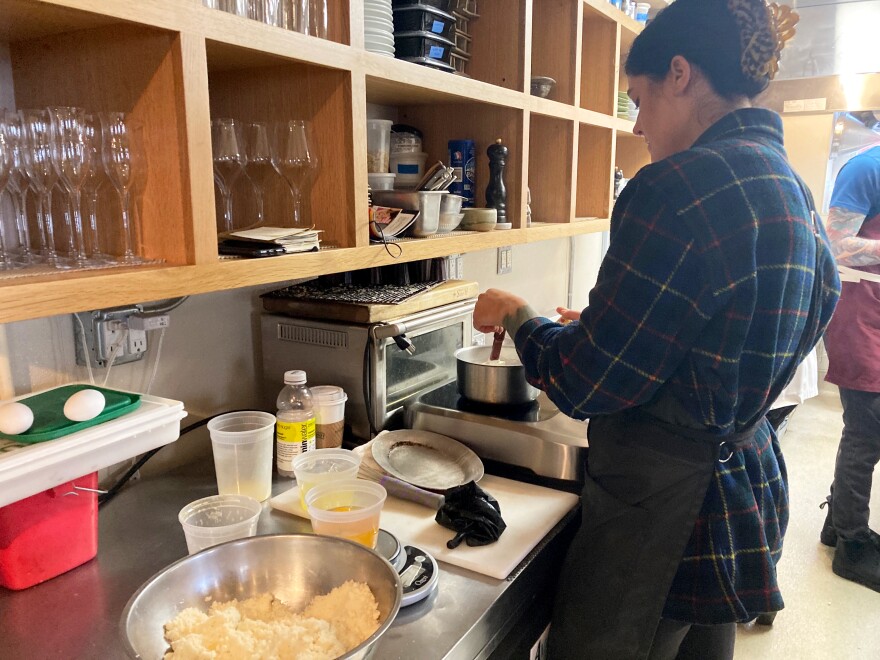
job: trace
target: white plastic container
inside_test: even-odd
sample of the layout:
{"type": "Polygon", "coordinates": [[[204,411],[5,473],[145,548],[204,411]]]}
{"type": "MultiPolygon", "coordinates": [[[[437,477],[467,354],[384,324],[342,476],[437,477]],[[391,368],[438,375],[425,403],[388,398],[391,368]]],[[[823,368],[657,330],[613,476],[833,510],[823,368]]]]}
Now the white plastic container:
{"type": "Polygon", "coordinates": [[[271,493],[272,455],[275,416],[261,411],[244,411],[221,415],[208,422],[208,428],[211,438],[219,495],[244,495],[259,501],[267,499],[271,493]]]}
{"type": "Polygon", "coordinates": [[[339,481],[352,480],[356,478],[361,464],[361,456],[350,450],[344,449],[321,449],[302,454],[294,460],[294,469],[300,492],[301,507],[306,508],[306,497],[310,489],[319,484],[339,481]]]}
{"type": "Polygon", "coordinates": [[[337,386],[317,386],[311,388],[316,418],[316,447],[319,449],[340,447],[342,443],[344,427],[344,416],[345,404],[348,397],[342,388],[337,386]]]}
{"type": "Polygon", "coordinates": [[[242,495],[216,495],[197,500],[182,508],[178,517],[186,538],[188,553],[193,554],[211,546],[230,541],[255,535],[260,514],[262,510],[261,504],[253,498],[242,495]]]}
{"type": "MultiPolygon", "coordinates": [[[[28,445],[0,442],[0,507],[23,499],[177,440],[180,433],[180,420],[187,416],[182,402],[149,395],[141,395],[141,405],[135,410],[123,416],[54,440],[28,445]]],[[[32,392],[16,398],[22,399],[41,392],[32,392]]]]}
{"type": "Polygon", "coordinates": [[[368,173],[368,183],[372,191],[381,190],[394,190],[396,175],[392,173],[368,173]]]}
{"type": "Polygon", "coordinates": [[[649,13],[651,6],[649,3],[636,3],[635,18],[638,22],[645,23],[647,22],[649,13]]]}
{"type": "Polygon", "coordinates": [[[387,173],[389,169],[390,143],[390,133],[393,122],[389,120],[373,119],[368,119],[367,125],[368,173],[387,173]]]}
{"type": "Polygon", "coordinates": [[[425,164],[427,157],[427,153],[423,152],[400,152],[391,154],[390,159],[390,172],[396,174],[395,184],[399,187],[414,186],[422,179],[425,169],[425,164]]]}

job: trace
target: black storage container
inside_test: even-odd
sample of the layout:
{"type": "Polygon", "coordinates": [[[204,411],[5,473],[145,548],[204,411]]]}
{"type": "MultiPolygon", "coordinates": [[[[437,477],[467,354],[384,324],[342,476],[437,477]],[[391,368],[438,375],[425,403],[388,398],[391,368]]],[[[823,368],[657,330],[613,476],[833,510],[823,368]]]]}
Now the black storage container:
{"type": "Polygon", "coordinates": [[[395,45],[395,55],[398,59],[417,58],[429,58],[450,67],[451,63],[451,55],[454,45],[452,41],[429,32],[420,31],[394,33],[395,45]]]}
{"type": "Polygon", "coordinates": [[[401,7],[416,5],[426,5],[445,12],[449,12],[452,0],[392,0],[392,5],[394,9],[401,7]]]}
{"type": "Polygon", "coordinates": [[[455,23],[455,16],[425,4],[416,4],[408,6],[395,8],[393,14],[394,32],[428,32],[450,40],[454,39],[455,23]]]}
{"type": "Polygon", "coordinates": [[[415,63],[449,73],[455,73],[454,67],[437,60],[426,57],[400,57],[401,60],[415,63]]]}

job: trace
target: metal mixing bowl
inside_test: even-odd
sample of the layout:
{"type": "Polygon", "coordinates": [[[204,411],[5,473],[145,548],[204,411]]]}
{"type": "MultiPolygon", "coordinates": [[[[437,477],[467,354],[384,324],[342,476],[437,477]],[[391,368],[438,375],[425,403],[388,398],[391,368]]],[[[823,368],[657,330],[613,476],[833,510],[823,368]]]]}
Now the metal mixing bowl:
{"type": "Polygon", "coordinates": [[[247,599],[265,593],[271,593],[297,610],[302,610],[314,596],[327,593],[347,580],[366,582],[378,602],[380,627],[371,637],[341,658],[359,659],[371,657],[378,639],[392,623],[400,607],[402,590],[398,575],[389,562],[365,546],[344,539],[305,534],[250,537],[218,545],[177,561],[149,579],[130,599],[122,615],[121,630],[129,657],[147,660],[160,660],[169,647],[164,637],[164,625],[185,608],[194,607],[206,611],[212,602],[247,599]]]}

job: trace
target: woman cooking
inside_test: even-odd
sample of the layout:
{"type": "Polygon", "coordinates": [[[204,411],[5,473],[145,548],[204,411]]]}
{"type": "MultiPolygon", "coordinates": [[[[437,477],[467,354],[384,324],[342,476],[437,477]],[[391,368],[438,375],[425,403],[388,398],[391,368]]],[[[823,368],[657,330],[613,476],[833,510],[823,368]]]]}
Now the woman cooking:
{"type": "Polygon", "coordinates": [[[583,490],[583,522],[569,549],[559,585],[550,636],[550,658],[732,658],[736,624],[783,608],[775,571],[788,518],[785,465],[765,414],[822,334],[838,299],[839,285],[835,265],[806,188],[786,161],[780,117],[749,102],[767,86],[796,17],[756,0],[677,0],[658,15],[635,40],[626,62],[630,97],[641,110],[634,131],[645,138],[653,161],[629,182],[614,207],[610,245],[586,308],[567,326],[537,316],[522,298],[494,289],[479,296],[473,324],[486,333],[502,325],[514,339],[530,382],[543,390],[562,411],[578,419],[590,418],[588,476],[583,490]]]}

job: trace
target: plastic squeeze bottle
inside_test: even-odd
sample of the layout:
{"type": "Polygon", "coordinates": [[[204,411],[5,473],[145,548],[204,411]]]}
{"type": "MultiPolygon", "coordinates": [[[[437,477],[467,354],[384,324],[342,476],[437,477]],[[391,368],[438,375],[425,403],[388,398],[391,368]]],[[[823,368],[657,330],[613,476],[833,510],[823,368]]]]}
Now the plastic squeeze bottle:
{"type": "Polygon", "coordinates": [[[291,370],[284,373],[285,385],[277,397],[276,452],[277,472],[282,476],[294,478],[293,461],[300,453],[316,449],[315,415],[311,393],[307,386],[307,376],[304,370],[291,370]]]}

